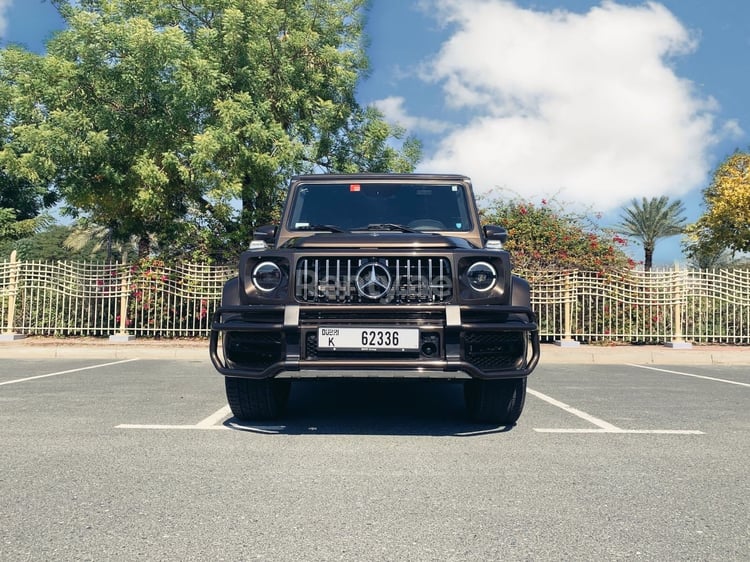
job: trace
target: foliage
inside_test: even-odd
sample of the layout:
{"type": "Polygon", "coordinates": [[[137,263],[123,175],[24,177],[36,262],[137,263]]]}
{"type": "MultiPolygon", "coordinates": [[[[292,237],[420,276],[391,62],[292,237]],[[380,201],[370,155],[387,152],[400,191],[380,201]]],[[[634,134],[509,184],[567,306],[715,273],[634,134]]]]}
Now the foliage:
{"type": "Polygon", "coordinates": [[[313,170],[356,171],[412,170],[419,156],[419,144],[407,138],[399,149],[392,148],[404,132],[387,125],[377,110],[359,107],[354,96],[357,80],[368,69],[362,46],[362,0],[197,0],[190,2],[168,2],[161,0],[88,0],[56,3],[69,26],[47,43],[48,55],[38,56],[15,47],[0,52],[0,82],[11,101],[12,117],[7,143],[0,152],[0,165],[12,176],[57,190],[74,216],[83,216],[110,230],[115,240],[124,241],[137,234],[142,258],[151,250],[149,234],[155,234],[165,248],[176,248],[193,240],[207,225],[215,240],[202,242],[198,259],[231,245],[245,246],[254,227],[272,221],[290,175],[313,170]]]}
{"type": "Polygon", "coordinates": [[[18,254],[18,259],[38,261],[106,261],[106,252],[95,247],[95,242],[89,239],[82,246],[75,248],[70,247],[65,243],[71,234],[71,227],[60,225],[52,225],[38,232],[11,242],[0,244],[0,259],[6,259],[14,248],[18,254]]]}
{"type": "Polygon", "coordinates": [[[735,260],[732,254],[727,248],[720,245],[712,239],[711,234],[706,228],[696,223],[686,226],[682,242],[682,246],[683,252],[688,259],[688,263],[692,266],[698,269],[710,269],[726,267],[731,267],[735,265],[735,260]]]}
{"type": "MultiPolygon", "coordinates": [[[[90,222],[84,219],[79,219],[71,228],[63,244],[67,248],[73,251],[80,252],[91,259],[98,259],[109,262],[132,258],[138,255],[140,240],[137,236],[132,236],[126,241],[119,241],[114,239],[111,229],[90,222]]],[[[152,250],[159,251],[159,244],[153,235],[149,235],[149,245],[152,250]]]]}
{"type": "Polygon", "coordinates": [[[20,240],[33,235],[37,231],[51,224],[51,219],[47,214],[31,218],[18,221],[16,209],[0,208],[0,248],[11,248],[20,240]]]}
{"type": "Polygon", "coordinates": [[[15,209],[5,208],[0,208],[0,241],[9,240],[14,240],[20,238],[33,232],[35,227],[34,222],[30,220],[24,221],[18,221],[15,209]]]}
{"type": "Polygon", "coordinates": [[[15,121],[11,141],[0,155],[0,162],[11,173],[35,183],[45,182],[57,188],[74,214],[89,214],[113,230],[118,238],[126,238],[132,233],[143,236],[165,224],[172,224],[184,198],[191,195],[190,189],[181,179],[174,158],[177,148],[189,138],[186,103],[171,95],[175,78],[161,84],[160,71],[178,57],[183,48],[175,33],[158,33],[141,20],[123,21],[72,9],[67,18],[70,29],[61,33],[48,44],[49,55],[41,57],[14,47],[2,52],[3,78],[15,85],[15,121]]]}
{"type": "Polygon", "coordinates": [[[660,239],[680,234],[684,231],[684,205],[680,200],[670,201],[667,196],[648,198],[643,197],[640,203],[636,198],[632,200],[630,206],[624,209],[618,229],[620,233],[638,239],[643,246],[644,250],[644,267],[647,271],[651,270],[656,242],[660,239]]]}
{"type": "Polygon", "coordinates": [[[563,206],[553,201],[542,200],[540,205],[518,199],[506,200],[492,198],[482,201],[482,219],[484,224],[496,224],[507,228],[509,236],[505,248],[512,254],[515,266],[523,271],[553,269],[607,272],[635,265],[622,250],[627,242],[618,235],[605,232],[583,216],[565,210],[563,206]]]}
{"type": "Polygon", "coordinates": [[[687,249],[690,256],[695,257],[702,253],[720,250],[726,248],[733,252],[750,252],[750,153],[742,152],[735,152],[722,163],[715,172],[711,183],[703,192],[703,199],[706,210],[693,228],[702,235],[688,243],[687,249]]]}
{"type": "Polygon", "coordinates": [[[51,207],[56,202],[54,193],[40,189],[25,180],[12,177],[0,170],[0,208],[11,209],[15,210],[15,219],[19,221],[32,219],[38,216],[47,208],[51,207]]]}
{"type": "MultiPolygon", "coordinates": [[[[44,209],[51,206],[55,203],[54,193],[42,189],[25,179],[13,177],[0,167],[0,246],[4,248],[11,248],[13,241],[28,236],[49,223],[49,217],[43,214],[44,209]]],[[[8,140],[9,136],[9,128],[12,122],[11,101],[11,88],[0,80],[0,151],[8,140]]]]}
{"type": "MultiPolygon", "coordinates": [[[[127,328],[137,336],[166,335],[175,330],[204,331],[210,326],[209,300],[201,297],[205,290],[201,291],[202,287],[194,284],[189,275],[177,275],[176,270],[157,258],[141,259],[129,266],[130,280],[127,316],[124,323],[127,328]],[[196,294],[193,299],[173,298],[178,289],[183,294],[196,294]]],[[[121,320],[118,315],[116,321],[119,326],[121,320]]]]}

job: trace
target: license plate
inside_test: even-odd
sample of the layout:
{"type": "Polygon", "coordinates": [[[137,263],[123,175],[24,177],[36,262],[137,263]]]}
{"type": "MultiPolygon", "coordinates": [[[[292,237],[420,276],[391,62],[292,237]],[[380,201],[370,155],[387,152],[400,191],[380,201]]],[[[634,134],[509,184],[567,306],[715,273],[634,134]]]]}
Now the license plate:
{"type": "Polygon", "coordinates": [[[359,328],[343,327],[319,327],[318,332],[318,348],[324,350],[339,351],[414,351],[419,349],[419,330],[410,328],[364,327],[359,328]]]}

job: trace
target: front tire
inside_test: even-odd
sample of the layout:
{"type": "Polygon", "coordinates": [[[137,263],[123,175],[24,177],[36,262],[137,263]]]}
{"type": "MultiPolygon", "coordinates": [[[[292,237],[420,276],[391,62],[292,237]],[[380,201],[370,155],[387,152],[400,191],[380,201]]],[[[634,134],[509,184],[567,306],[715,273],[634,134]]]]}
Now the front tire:
{"type": "Polygon", "coordinates": [[[518,379],[484,380],[474,379],[466,382],[464,388],[465,403],[470,417],[474,422],[489,423],[508,426],[514,425],[520,416],[524,407],[526,392],[526,378],[518,379]]]}
{"type": "Polygon", "coordinates": [[[256,421],[273,419],[282,414],[287,404],[291,385],[291,381],[286,380],[266,379],[259,380],[229,377],[225,377],[225,388],[228,403],[235,417],[244,421],[256,421]]]}

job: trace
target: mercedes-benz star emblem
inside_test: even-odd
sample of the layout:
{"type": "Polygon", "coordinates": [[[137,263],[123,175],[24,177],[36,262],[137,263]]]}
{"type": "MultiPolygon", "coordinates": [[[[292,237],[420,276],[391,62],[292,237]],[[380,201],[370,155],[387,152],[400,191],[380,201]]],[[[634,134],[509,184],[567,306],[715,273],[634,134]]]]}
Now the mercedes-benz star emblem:
{"type": "Polygon", "coordinates": [[[391,286],[391,275],[386,267],[378,263],[371,262],[362,266],[357,272],[355,281],[357,289],[361,296],[374,300],[379,299],[387,294],[391,286]]]}

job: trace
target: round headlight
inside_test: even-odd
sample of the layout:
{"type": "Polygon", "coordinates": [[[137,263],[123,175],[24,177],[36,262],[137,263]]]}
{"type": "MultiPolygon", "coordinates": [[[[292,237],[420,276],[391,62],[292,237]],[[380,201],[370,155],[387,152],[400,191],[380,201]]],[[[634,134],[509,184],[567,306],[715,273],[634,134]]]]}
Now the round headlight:
{"type": "Polygon", "coordinates": [[[494,267],[490,264],[486,262],[476,262],[469,267],[466,274],[468,282],[472,289],[478,292],[485,292],[490,290],[494,287],[497,280],[497,273],[494,267]]]}
{"type": "Polygon", "coordinates": [[[278,288],[282,280],[282,274],[281,270],[277,264],[272,262],[266,261],[268,262],[262,262],[254,268],[252,276],[253,283],[260,292],[271,292],[278,288]]]}

